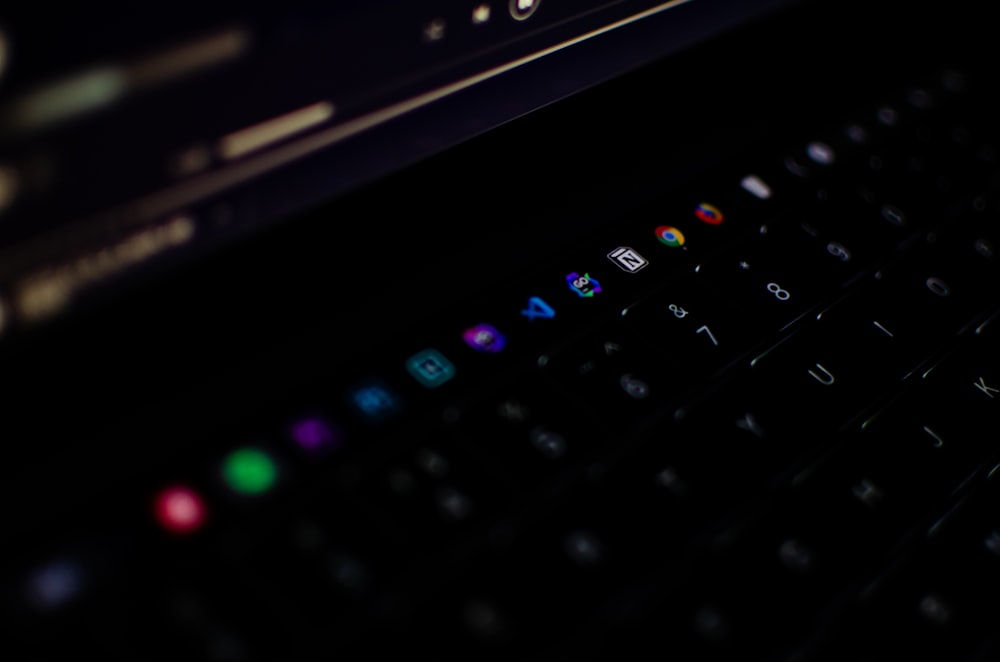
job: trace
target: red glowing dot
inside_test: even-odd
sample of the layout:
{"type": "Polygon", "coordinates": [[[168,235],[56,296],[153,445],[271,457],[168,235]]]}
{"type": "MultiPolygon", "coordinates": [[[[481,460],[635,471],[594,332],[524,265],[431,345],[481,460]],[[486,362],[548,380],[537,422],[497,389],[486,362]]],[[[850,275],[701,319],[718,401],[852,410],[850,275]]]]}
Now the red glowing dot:
{"type": "Polygon", "coordinates": [[[184,486],[173,486],[164,489],[157,495],[154,506],[156,518],[161,526],[171,533],[182,534],[192,533],[202,527],[206,518],[206,509],[202,498],[193,490],[184,486]]]}

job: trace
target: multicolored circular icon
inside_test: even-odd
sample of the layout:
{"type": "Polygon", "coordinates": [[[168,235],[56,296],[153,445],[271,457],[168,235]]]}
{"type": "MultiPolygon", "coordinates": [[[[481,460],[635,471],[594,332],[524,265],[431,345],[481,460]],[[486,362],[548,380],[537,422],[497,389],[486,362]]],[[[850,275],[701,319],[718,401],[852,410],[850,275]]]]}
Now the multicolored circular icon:
{"type": "Polygon", "coordinates": [[[708,203],[701,203],[696,207],[694,212],[696,217],[700,220],[711,225],[719,225],[723,223],[724,217],[720,209],[708,203]]]}
{"type": "Polygon", "coordinates": [[[685,243],[685,238],[682,232],[677,228],[667,225],[663,225],[656,228],[654,232],[658,240],[665,245],[672,247],[682,247],[685,243]]]}

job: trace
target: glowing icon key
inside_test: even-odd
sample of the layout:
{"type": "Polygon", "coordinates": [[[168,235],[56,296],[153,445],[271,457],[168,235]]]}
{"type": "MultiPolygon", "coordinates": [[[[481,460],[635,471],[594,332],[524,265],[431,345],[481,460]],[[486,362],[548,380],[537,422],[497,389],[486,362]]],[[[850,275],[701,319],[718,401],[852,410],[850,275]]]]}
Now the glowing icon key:
{"type": "Polygon", "coordinates": [[[467,329],[463,333],[463,339],[465,343],[477,351],[487,353],[497,353],[503,350],[506,345],[506,339],[504,335],[490,324],[481,323],[467,329]]]}
{"type": "Polygon", "coordinates": [[[635,250],[629,247],[618,247],[607,255],[608,258],[623,270],[630,273],[635,273],[648,266],[649,262],[635,250]]]}
{"type": "Polygon", "coordinates": [[[520,314],[529,320],[542,319],[553,319],[556,314],[555,309],[542,299],[534,296],[529,298],[527,307],[521,310],[520,314]]]}
{"type": "Polygon", "coordinates": [[[252,447],[244,447],[233,451],[224,458],[221,467],[221,472],[224,483],[236,494],[244,496],[257,496],[265,494],[275,487],[278,477],[278,468],[273,458],[263,450],[252,447]]]}
{"type": "Polygon", "coordinates": [[[393,390],[379,380],[369,380],[358,385],[349,391],[347,398],[349,403],[354,409],[366,422],[374,424],[381,424],[396,416],[403,409],[403,401],[393,390]]]}
{"type": "Polygon", "coordinates": [[[757,175],[751,174],[744,177],[741,181],[741,187],[749,193],[760,200],[766,200],[770,199],[772,195],[772,191],[769,185],[757,175]]]}
{"type": "Polygon", "coordinates": [[[721,210],[717,207],[708,203],[701,203],[695,208],[694,213],[697,218],[703,222],[710,225],[721,225],[724,220],[724,216],[721,210]]]}
{"type": "Polygon", "coordinates": [[[154,516],[161,527],[171,534],[185,535],[193,533],[203,527],[207,518],[207,509],[201,496],[193,489],[184,485],[172,485],[161,490],[154,499],[154,516]]]}
{"type": "Polygon", "coordinates": [[[344,433],[339,427],[325,417],[318,415],[308,415],[295,420],[288,426],[288,435],[300,451],[310,457],[322,456],[339,448],[344,444],[344,433]]]}
{"type": "Polygon", "coordinates": [[[425,349],[406,360],[406,369],[415,380],[426,388],[437,388],[453,378],[456,372],[455,366],[441,353],[433,349],[425,349]]]}
{"type": "Polygon", "coordinates": [[[667,225],[663,225],[656,228],[654,231],[656,237],[662,244],[675,248],[684,246],[685,242],[685,236],[680,230],[672,226],[667,225]]]}
{"type": "Polygon", "coordinates": [[[581,298],[592,298],[598,293],[603,292],[600,283],[588,273],[581,275],[576,272],[572,272],[566,276],[566,281],[569,288],[581,298]]]}

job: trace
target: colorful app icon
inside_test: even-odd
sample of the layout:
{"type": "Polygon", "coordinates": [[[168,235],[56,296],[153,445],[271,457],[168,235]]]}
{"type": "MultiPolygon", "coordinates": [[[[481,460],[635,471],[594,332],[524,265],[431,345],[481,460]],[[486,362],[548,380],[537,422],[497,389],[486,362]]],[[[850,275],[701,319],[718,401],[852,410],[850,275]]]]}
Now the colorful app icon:
{"type": "Polygon", "coordinates": [[[288,426],[288,433],[291,439],[302,452],[311,457],[316,457],[324,455],[342,446],[344,442],[344,433],[339,427],[324,417],[317,415],[299,417],[288,426]]]}
{"type": "Polygon", "coordinates": [[[566,275],[566,281],[570,289],[582,298],[592,298],[596,293],[600,293],[602,290],[598,281],[586,273],[582,276],[575,272],[566,275]]]}
{"type": "Polygon", "coordinates": [[[226,485],[236,494],[247,496],[262,495],[275,487],[278,479],[278,467],[274,459],[264,450],[254,447],[243,447],[230,452],[222,461],[221,469],[222,477],[226,485]]]}
{"type": "Polygon", "coordinates": [[[630,273],[635,273],[647,266],[649,262],[635,250],[629,247],[618,247],[607,255],[608,258],[623,270],[630,273]]]}
{"type": "Polygon", "coordinates": [[[542,319],[551,319],[555,317],[556,313],[554,309],[549,304],[539,297],[530,297],[526,308],[521,310],[520,314],[529,320],[542,319]]]}
{"type": "Polygon", "coordinates": [[[676,228],[668,225],[664,225],[656,228],[654,232],[658,240],[665,245],[672,247],[683,247],[685,243],[685,238],[682,232],[676,228]]]}
{"type": "Polygon", "coordinates": [[[716,207],[707,203],[700,203],[695,209],[695,216],[700,220],[711,225],[719,225],[723,223],[724,217],[722,212],[716,207]]]}
{"type": "Polygon", "coordinates": [[[477,351],[489,353],[497,353],[503,350],[506,345],[506,337],[494,327],[488,324],[482,323],[467,329],[463,333],[463,340],[471,347],[477,351]]]}
{"type": "Polygon", "coordinates": [[[454,366],[444,355],[433,349],[426,349],[410,357],[406,362],[406,367],[409,373],[423,386],[429,388],[436,388],[453,378],[456,371],[454,366]]]}
{"type": "Polygon", "coordinates": [[[368,422],[374,424],[380,424],[395,416],[402,408],[402,401],[400,397],[380,381],[374,380],[355,386],[348,394],[348,403],[368,422]]]}
{"type": "Polygon", "coordinates": [[[196,491],[185,485],[172,485],[161,490],[155,497],[154,506],[156,518],[162,528],[173,534],[189,534],[199,529],[206,523],[207,509],[204,501],[196,491]]]}

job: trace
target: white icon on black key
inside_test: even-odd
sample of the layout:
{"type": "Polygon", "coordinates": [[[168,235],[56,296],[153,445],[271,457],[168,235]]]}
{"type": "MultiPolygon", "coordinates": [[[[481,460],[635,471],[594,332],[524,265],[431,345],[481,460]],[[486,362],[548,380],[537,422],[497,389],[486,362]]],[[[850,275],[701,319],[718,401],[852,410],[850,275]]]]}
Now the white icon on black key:
{"type": "Polygon", "coordinates": [[[633,249],[628,247],[619,247],[607,255],[615,264],[625,271],[632,273],[638,272],[650,263],[633,249]]]}

